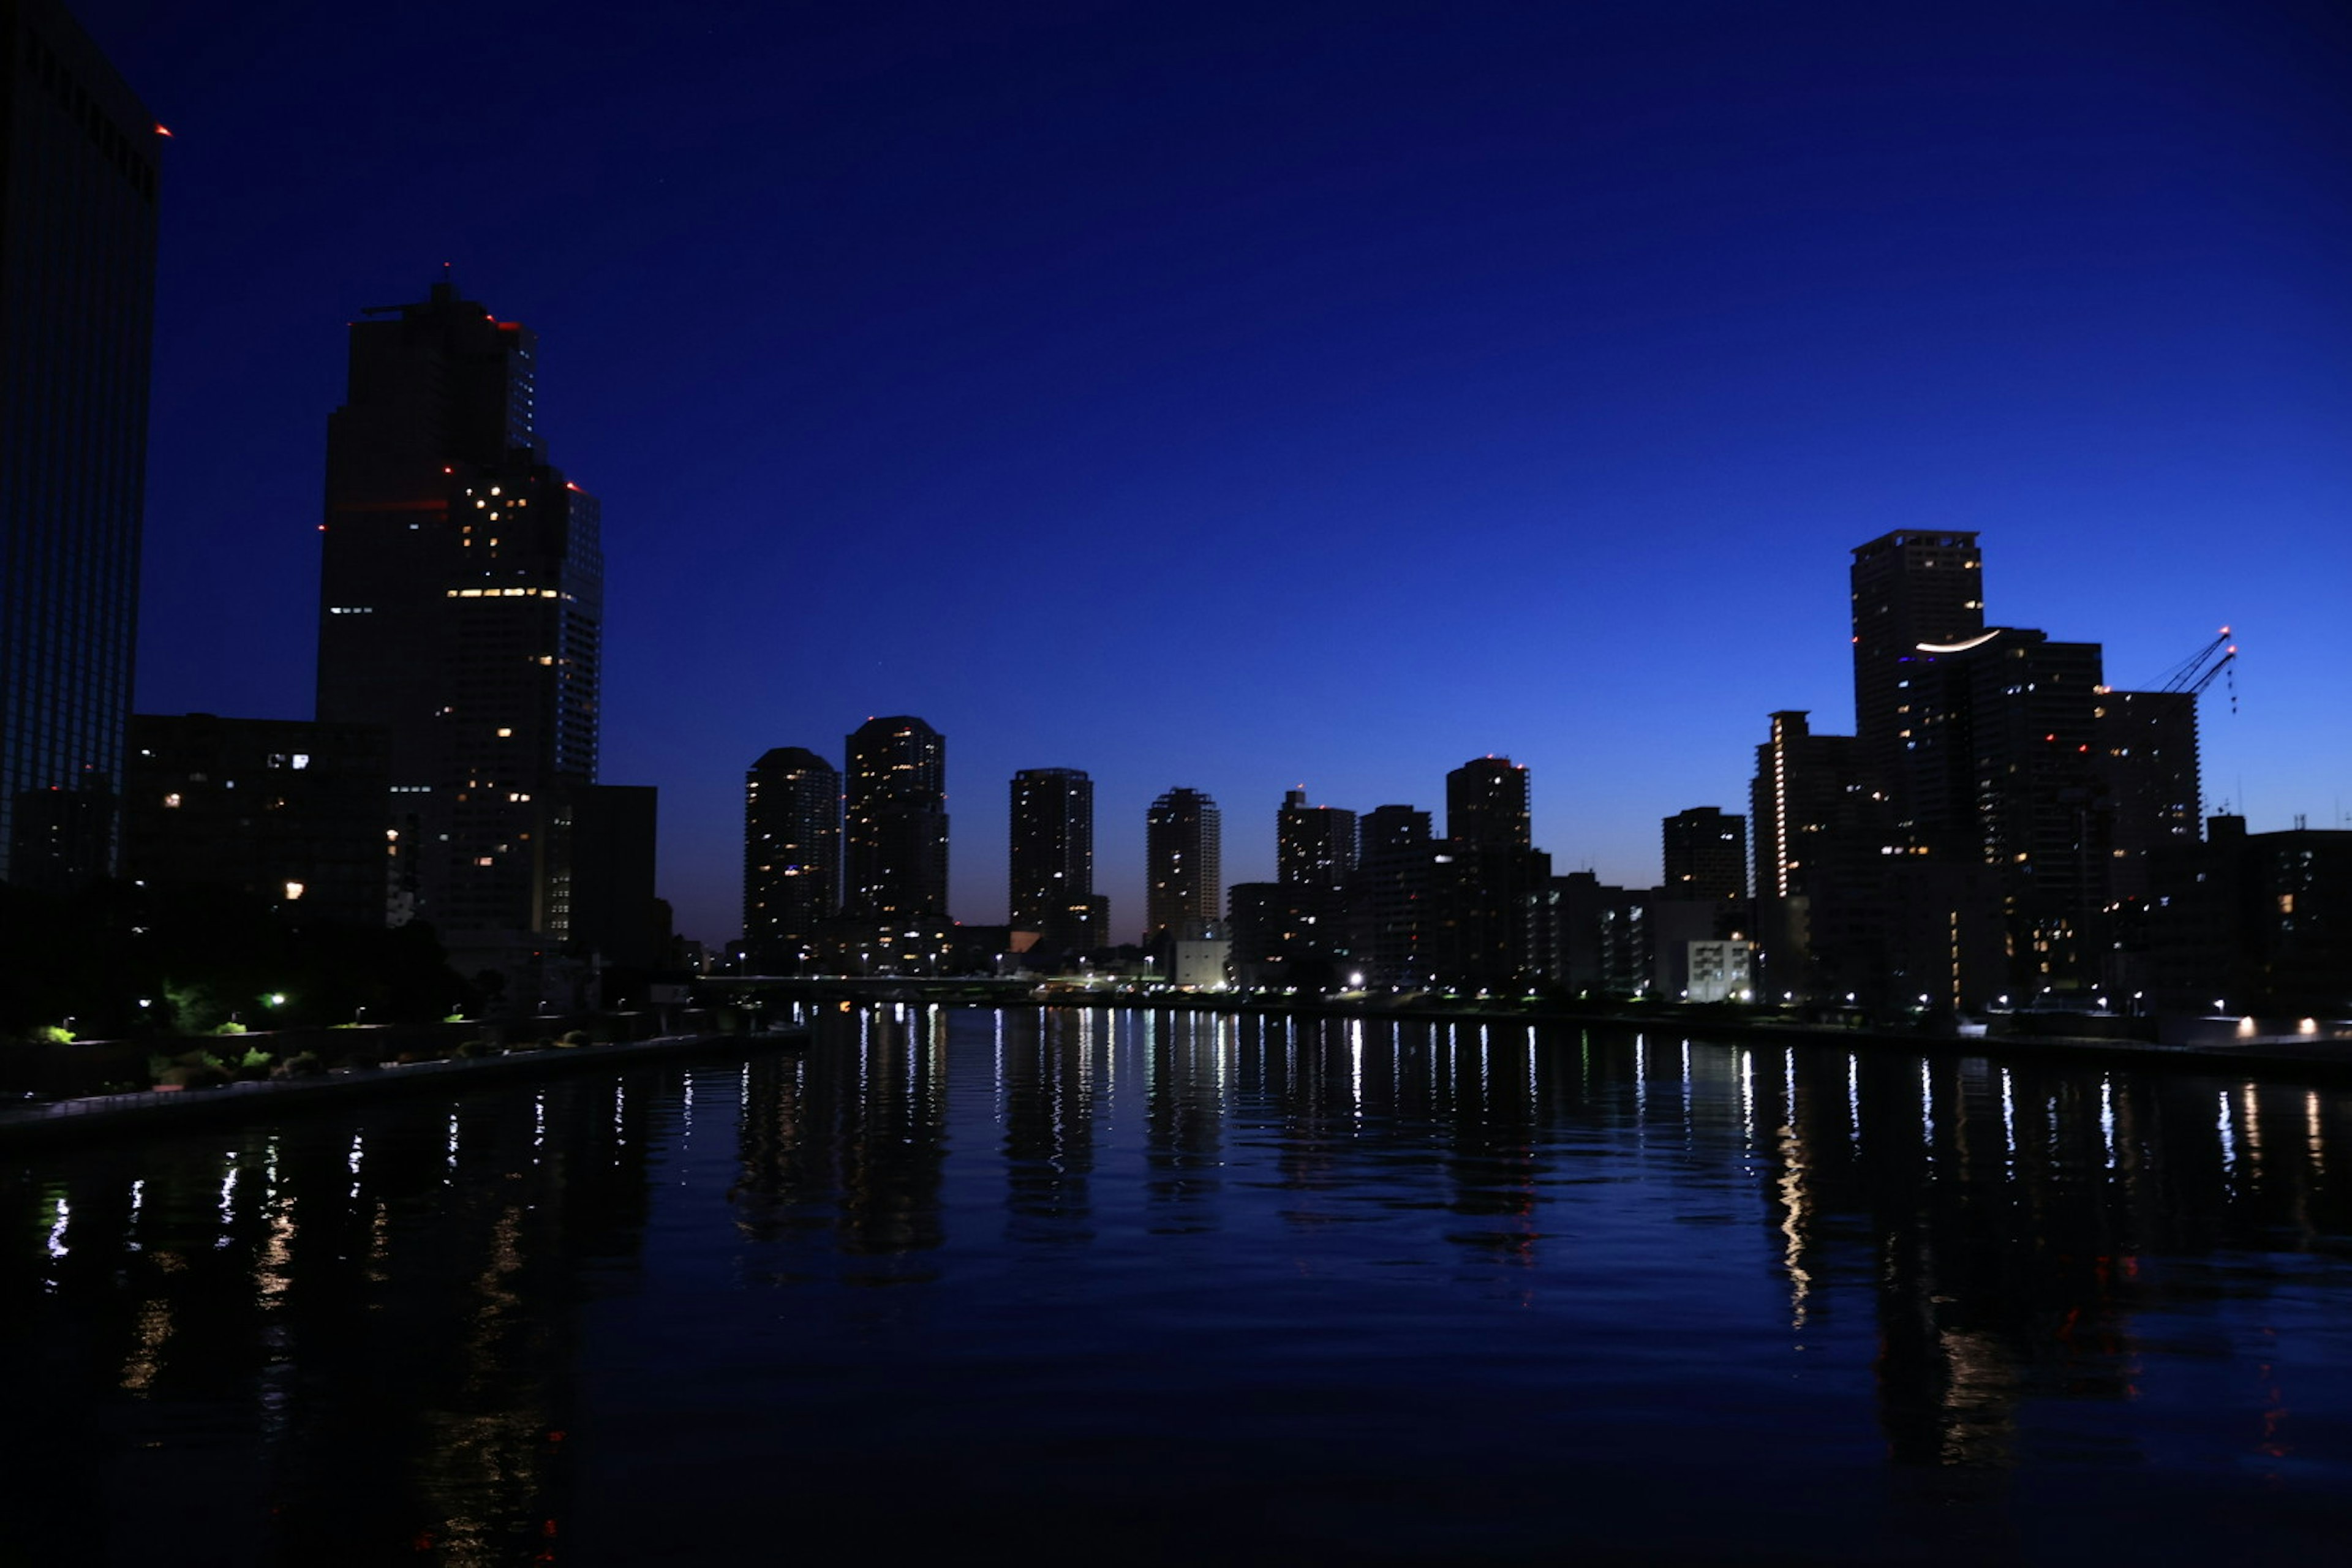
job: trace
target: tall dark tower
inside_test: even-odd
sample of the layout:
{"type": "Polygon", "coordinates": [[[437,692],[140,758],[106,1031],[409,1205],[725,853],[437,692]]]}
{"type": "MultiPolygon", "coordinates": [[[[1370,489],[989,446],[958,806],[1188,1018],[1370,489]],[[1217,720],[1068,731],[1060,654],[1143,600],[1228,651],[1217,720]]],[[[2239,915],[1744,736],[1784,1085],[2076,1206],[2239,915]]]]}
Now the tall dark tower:
{"type": "Polygon", "coordinates": [[[124,735],[131,705],[146,437],[156,239],[159,126],[79,26],[52,0],[0,0],[0,880],[63,888],[111,871],[124,735]]]}
{"type": "Polygon", "coordinates": [[[1433,872],[1433,838],[1430,813],[1404,805],[1387,805],[1365,814],[1360,823],[1359,868],[1355,887],[1355,951],[1368,956],[1380,983],[1398,986],[1421,984],[1426,977],[1426,922],[1433,872]]]}
{"type": "Polygon", "coordinates": [[[743,926],[748,962],[761,973],[800,973],[815,953],[823,924],[838,910],[841,854],[841,776],[829,762],[803,747],[769,750],[747,771],[743,926]]]}
{"type": "Polygon", "coordinates": [[[1447,774],[1447,837],[1433,848],[1429,898],[1424,910],[1423,952],[1433,978],[1463,988],[1508,983],[1530,962],[1527,902],[1550,878],[1549,857],[1532,848],[1528,770],[1505,757],[1489,756],[1471,760],[1447,774]]]}
{"type": "Polygon", "coordinates": [[[1093,889],[1093,784],[1085,771],[1066,768],[1022,769],[1011,780],[1008,904],[1011,923],[1014,929],[1039,932],[1046,941],[1066,951],[1084,951],[1107,942],[1093,889]]]}
{"type": "Polygon", "coordinates": [[[540,938],[561,943],[572,935],[571,822],[579,794],[596,781],[603,599],[597,504],[548,463],[534,418],[534,337],[518,323],[501,322],[444,280],[422,302],[372,310],[351,328],[347,399],[330,418],[316,713],[321,721],[375,724],[388,731],[396,872],[392,919],[429,918],[452,944],[525,948],[540,938]]]}
{"type": "Polygon", "coordinates": [[[1918,649],[1922,644],[1954,645],[1978,636],[1985,627],[1981,560],[1975,532],[1897,532],[1886,534],[1852,551],[1851,590],[1857,746],[1864,764],[1875,771],[1881,786],[1894,795],[1897,820],[1907,822],[1911,784],[1907,758],[1924,713],[1917,695],[1918,649]]]}
{"type": "Polygon", "coordinates": [[[1208,937],[1215,929],[1223,901],[1221,858],[1221,814],[1215,803],[1202,792],[1177,786],[1156,799],[1147,813],[1147,938],[1165,932],[1183,941],[1208,937]]]}
{"type": "Polygon", "coordinates": [[[919,718],[905,715],[872,718],[847,737],[845,911],[866,918],[887,920],[916,915],[945,916],[948,905],[949,819],[945,805],[943,736],[919,718]]]}

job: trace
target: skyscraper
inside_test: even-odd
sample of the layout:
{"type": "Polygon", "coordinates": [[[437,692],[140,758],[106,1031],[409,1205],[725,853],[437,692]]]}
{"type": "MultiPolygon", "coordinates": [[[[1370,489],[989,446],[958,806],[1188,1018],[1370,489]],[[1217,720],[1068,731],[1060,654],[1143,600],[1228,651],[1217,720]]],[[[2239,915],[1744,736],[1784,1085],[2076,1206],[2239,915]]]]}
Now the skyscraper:
{"type": "Polygon", "coordinates": [[[1208,937],[1214,932],[1223,903],[1221,864],[1221,815],[1214,802],[1201,791],[1176,786],[1154,800],[1147,814],[1147,938],[1166,933],[1182,941],[1208,937]]]}
{"type": "Polygon", "coordinates": [[[155,257],[160,126],[64,9],[50,0],[0,0],[0,880],[62,887],[110,872],[131,682],[143,488],[155,257]]]}
{"type": "Polygon", "coordinates": [[[1356,923],[1349,917],[1358,858],[1357,817],[1352,811],[1307,805],[1304,789],[1287,790],[1276,815],[1276,883],[1238,883],[1228,890],[1228,921],[1237,977],[1245,984],[1291,984],[1323,989],[1356,974],[1356,923]]]}
{"type": "Polygon", "coordinates": [[[1357,820],[1355,812],[1331,807],[1307,805],[1304,789],[1288,790],[1277,815],[1277,881],[1290,887],[1336,889],[1346,885],[1354,873],[1357,861],[1357,820]]]}
{"type": "Polygon", "coordinates": [[[1446,775],[1447,837],[1458,846],[1495,848],[1526,849],[1531,847],[1528,769],[1504,757],[1488,756],[1471,760],[1446,775]]]}
{"type": "Polygon", "coordinates": [[[454,948],[517,951],[571,940],[573,909],[568,838],[576,795],[596,782],[603,597],[596,502],[549,464],[535,423],[535,338],[517,322],[501,322],[444,280],[418,303],[369,310],[351,329],[347,401],[330,417],[316,711],[322,722],[378,724],[388,731],[395,850],[409,852],[392,918],[427,918],[454,948]]]}
{"type": "Polygon", "coordinates": [[[2099,644],[2054,642],[2038,630],[1996,627],[1954,646],[1923,645],[1910,687],[1915,731],[1909,812],[1912,842],[1932,857],[1986,868],[1995,879],[2009,954],[2007,990],[2025,993],[2096,989],[2110,941],[2105,921],[2111,876],[2108,809],[2104,795],[2100,719],[2103,658],[2099,644]]]}
{"type": "Polygon", "coordinates": [[[1011,779],[1008,908],[1013,929],[1038,932],[1045,942],[1066,952],[1082,952],[1106,943],[1107,903],[1093,892],[1093,784],[1085,771],[1066,768],[1022,769],[1011,779]]]}
{"type": "Polygon", "coordinates": [[[1353,897],[1353,951],[1368,959],[1378,983],[1393,986],[1418,985],[1427,979],[1426,929],[1433,866],[1432,824],[1429,812],[1405,805],[1385,805],[1365,814],[1360,822],[1359,864],[1353,897]]]}
{"type": "Polygon", "coordinates": [[[920,915],[945,917],[949,903],[949,817],[945,808],[944,737],[920,718],[901,715],[872,718],[847,737],[845,913],[865,920],[889,921],[920,915]]]}
{"type": "Polygon", "coordinates": [[[1489,756],[1471,760],[1447,774],[1447,838],[1433,847],[1428,909],[1423,921],[1423,952],[1432,978],[1465,989],[1509,983],[1530,966],[1529,902],[1550,879],[1549,859],[1531,844],[1528,770],[1506,757],[1489,756]]]}
{"type": "Polygon", "coordinates": [[[1806,710],[1780,710],[1770,715],[1770,739],[1759,746],[1750,803],[1754,825],[1754,888],[1759,902],[1806,899],[1818,891],[1822,879],[1854,847],[1864,808],[1861,765],[1854,737],[1813,734],[1806,710]]]}
{"type": "Polygon", "coordinates": [[[747,771],[743,921],[747,958],[756,973],[799,973],[815,953],[823,926],[839,909],[842,795],[840,773],[825,759],[803,747],[769,750],[747,771]]]}
{"type": "Polygon", "coordinates": [[[1980,552],[1974,531],[1893,531],[1853,549],[1850,574],[1857,745],[1864,763],[1876,773],[1880,788],[1893,796],[1897,822],[1907,822],[1911,783],[1906,761],[1922,714],[1916,693],[1921,644],[1960,644],[1984,631],[1985,617],[1980,552]]]}

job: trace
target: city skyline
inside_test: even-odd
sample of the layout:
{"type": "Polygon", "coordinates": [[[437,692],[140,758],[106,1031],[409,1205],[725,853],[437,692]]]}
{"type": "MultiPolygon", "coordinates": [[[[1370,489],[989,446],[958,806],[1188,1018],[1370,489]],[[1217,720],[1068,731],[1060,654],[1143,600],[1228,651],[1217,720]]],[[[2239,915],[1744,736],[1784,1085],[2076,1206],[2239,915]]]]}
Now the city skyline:
{"type": "Polygon", "coordinates": [[[1301,784],[1319,805],[1431,808],[1461,758],[1505,752],[1531,770],[1534,843],[1612,883],[1653,883],[1660,818],[1697,803],[1739,811],[1772,712],[1810,710],[1817,733],[1853,733],[1842,563],[1853,545],[1899,528],[1979,533],[1997,620],[2104,646],[2115,685],[2142,689],[2228,621],[2244,640],[2241,714],[2206,702],[2204,798],[2265,828],[2335,825],[2352,794],[2352,752],[2320,584],[2347,571],[2352,322],[2342,306],[2344,24],[2322,6],[2189,7],[2131,34],[2064,6],[1930,19],[1828,5],[1770,19],[1705,5],[1696,30],[1616,10],[1503,19],[1291,7],[1115,21],[1076,8],[987,20],[892,9],[827,20],[615,15],[594,41],[535,5],[467,10],[466,35],[514,89],[493,102],[433,89],[437,16],[203,18],[127,0],[78,12],[174,139],[163,236],[138,710],[292,718],[307,711],[320,419],[340,371],[337,324],[439,276],[532,324],[547,344],[547,421],[611,518],[604,772],[662,787],[662,890],[690,936],[731,935],[740,898],[742,769],[767,750],[838,736],[859,714],[917,713],[956,740],[952,915],[989,922],[1006,883],[1003,781],[1045,763],[1087,769],[1097,784],[1097,881],[1122,929],[1143,906],[1141,817],[1168,778],[1185,778],[1235,814],[1225,880],[1272,879],[1275,806],[1301,784]],[[518,226],[507,169],[528,174],[564,221],[518,226]],[[628,58],[628,93],[584,91],[628,58]]]}

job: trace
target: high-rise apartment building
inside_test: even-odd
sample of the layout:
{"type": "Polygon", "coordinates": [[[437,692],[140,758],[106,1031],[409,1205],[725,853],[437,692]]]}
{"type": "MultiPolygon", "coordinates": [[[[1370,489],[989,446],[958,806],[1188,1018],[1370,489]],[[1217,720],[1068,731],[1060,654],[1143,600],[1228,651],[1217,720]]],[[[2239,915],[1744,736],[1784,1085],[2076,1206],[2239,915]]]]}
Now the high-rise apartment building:
{"type": "Polygon", "coordinates": [[[800,973],[816,954],[823,927],[840,908],[842,777],[828,761],[803,747],[769,750],[747,771],[743,921],[747,960],[756,973],[800,973]]]}
{"type": "Polygon", "coordinates": [[[1695,807],[1662,820],[1663,870],[1662,895],[1668,900],[1737,901],[1747,897],[1747,819],[1713,806],[1695,807]]]}
{"type": "Polygon", "coordinates": [[[1398,987],[1421,984],[1427,977],[1424,919],[1427,914],[1433,867],[1431,813],[1407,805],[1385,805],[1366,813],[1360,820],[1359,864],[1353,900],[1355,952],[1367,960],[1377,983],[1398,987]]]}
{"type": "Polygon", "coordinates": [[[1895,823],[1907,823],[1911,781],[1906,762],[1923,714],[1918,686],[1921,644],[1958,645],[1979,635],[1986,626],[1981,558],[1975,532],[1902,531],[1886,534],[1853,549],[1850,571],[1856,739],[1864,763],[1876,772],[1879,788],[1893,797],[1895,823]]]}
{"type": "Polygon", "coordinates": [[[1528,770],[1505,757],[1488,756],[1471,760],[1446,775],[1447,837],[1458,846],[1526,850],[1531,847],[1528,780],[1528,770]]]}
{"type": "Polygon", "coordinates": [[[1528,969],[1532,956],[1528,904],[1550,878],[1549,858],[1531,847],[1528,770],[1505,757],[1488,756],[1471,760],[1447,774],[1447,838],[1433,847],[1429,903],[1423,925],[1423,951],[1433,980],[1466,989],[1509,984],[1528,969]]]}
{"type": "Polygon", "coordinates": [[[1147,812],[1147,939],[1165,933],[1180,940],[1205,939],[1214,934],[1222,908],[1221,816],[1215,802],[1201,791],[1176,786],[1157,798],[1147,812]]]}
{"type": "Polygon", "coordinates": [[[347,400],[330,417],[316,709],[321,722],[377,724],[387,731],[396,869],[392,919],[429,919],[464,962],[572,942],[574,912],[570,843],[576,796],[596,783],[603,601],[597,504],[549,463],[535,422],[535,339],[519,323],[500,321],[444,280],[420,302],[371,310],[351,326],[347,400]]]}
{"type": "Polygon", "coordinates": [[[2111,879],[2110,811],[2104,795],[2100,720],[2104,660],[2099,644],[2055,642],[2038,630],[1996,627],[1953,646],[1924,645],[1913,670],[1912,785],[1908,814],[1915,853],[1989,868],[1997,886],[2010,958],[2007,991],[2032,994],[2097,989],[2110,943],[2105,918],[2111,879]]]}
{"type": "Polygon", "coordinates": [[[946,807],[943,736],[920,718],[902,715],[870,719],[846,738],[846,781],[845,913],[865,920],[887,921],[917,916],[945,917],[949,906],[949,817],[946,807]]]}
{"type": "Polygon", "coordinates": [[[1277,815],[1277,882],[1294,888],[1337,889],[1346,886],[1354,874],[1358,854],[1356,813],[1334,807],[1307,805],[1304,789],[1288,790],[1277,815]]]}
{"type": "Polygon", "coordinates": [[[1008,910],[1013,929],[1037,932],[1044,941],[1066,952],[1083,952],[1107,944],[1107,902],[1093,892],[1093,784],[1084,770],[1038,767],[1016,772],[1010,784],[1010,833],[1008,868],[1008,910]]]}
{"type": "Polygon", "coordinates": [[[1754,823],[1754,889],[1759,901],[1808,897],[1853,842],[1865,812],[1866,789],[1853,736],[1814,734],[1806,710],[1781,710],[1770,715],[1769,740],[1758,746],[1750,815],[1754,823]]]}
{"type": "Polygon", "coordinates": [[[156,240],[159,125],[86,35],[53,0],[0,0],[0,880],[62,888],[111,872],[126,724],[131,706],[145,453],[156,240]]]}

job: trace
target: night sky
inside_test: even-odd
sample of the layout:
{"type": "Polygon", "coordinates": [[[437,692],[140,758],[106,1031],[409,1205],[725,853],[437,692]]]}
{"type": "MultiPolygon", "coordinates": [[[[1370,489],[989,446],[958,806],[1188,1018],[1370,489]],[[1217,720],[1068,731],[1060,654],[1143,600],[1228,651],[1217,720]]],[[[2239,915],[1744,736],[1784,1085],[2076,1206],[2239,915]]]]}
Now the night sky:
{"type": "Polygon", "coordinates": [[[2242,808],[2258,832],[2352,812],[2347,608],[2352,577],[2352,16],[2334,4],[1545,5],[238,4],[79,0],[82,19],[169,128],[137,704],[142,711],[310,716],[325,418],[341,398],[346,321],[439,278],[541,336],[541,422],[553,460],[603,501],[608,574],[603,779],[661,786],[662,885],[687,934],[719,942],[738,931],[742,770],[765,749],[800,743],[830,756],[869,714],[918,713],[948,738],[955,915],[1002,921],[1007,779],[1022,766],[1082,766],[1097,780],[1097,877],[1119,935],[1140,928],[1142,814],[1171,785],[1204,788],[1223,806],[1226,879],[1270,879],[1278,800],[1442,807],[1444,772],[1490,752],[1531,767],[1536,838],[1560,868],[1654,883],[1661,816],[1706,803],[1740,811],[1769,710],[1810,708],[1818,730],[1849,731],[1848,550],[1896,527],[1979,531],[1990,620],[2105,644],[2111,683],[2147,686],[2229,622],[2243,644],[2236,715],[2217,685],[2203,705],[2207,809],[2242,808]]]}

